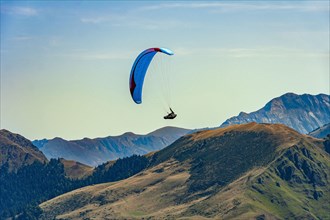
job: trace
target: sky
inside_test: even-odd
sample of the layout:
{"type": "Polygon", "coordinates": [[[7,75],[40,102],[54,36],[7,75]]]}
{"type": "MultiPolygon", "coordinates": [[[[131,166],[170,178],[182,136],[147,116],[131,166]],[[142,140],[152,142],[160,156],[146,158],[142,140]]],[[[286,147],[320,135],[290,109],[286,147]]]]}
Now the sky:
{"type": "Polygon", "coordinates": [[[60,137],[71,140],[76,139],[102,137],[121,134],[129,131],[139,134],[145,134],[165,126],[174,126],[193,129],[218,126],[227,119],[242,112],[252,112],[261,108],[269,101],[288,92],[299,94],[329,94],[329,1],[166,1],[1,1],[1,98],[0,127],[22,135],[31,140],[38,139],[60,137]],[[133,102],[130,95],[128,81],[133,62],[140,52],[150,47],[164,47],[172,50],[174,55],[157,54],[150,65],[144,84],[142,104],[138,105],[133,102]],[[175,120],[163,120],[169,104],[178,115],[175,120]]]}

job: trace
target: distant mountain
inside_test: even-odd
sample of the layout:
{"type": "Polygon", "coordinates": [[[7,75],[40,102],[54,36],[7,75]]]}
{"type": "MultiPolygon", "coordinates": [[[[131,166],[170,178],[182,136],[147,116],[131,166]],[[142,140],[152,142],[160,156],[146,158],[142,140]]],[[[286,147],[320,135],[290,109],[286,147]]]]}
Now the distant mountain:
{"type": "Polygon", "coordinates": [[[330,123],[326,124],[320,127],[309,133],[309,135],[317,138],[324,138],[328,135],[330,134],[330,123]]]}
{"type": "Polygon", "coordinates": [[[225,127],[232,124],[242,124],[251,122],[264,123],[279,123],[284,124],[298,131],[303,134],[306,134],[321,126],[325,124],[330,123],[330,102],[329,100],[330,96],[325,94],[313,95],[306,94],[302,95],[297,95],[293,93],[288,93],[276,98],[275,98],[269,102],[262,108],[257,111],[249,113],[242,112],[237,116],[231,118],[225,121],[220,127],[225,127]]]}
{"type": "Polygon", "coordinates": [[[46,139],[42,139],[40,140],[36,140],[32,141],[33,145],[39,148],[40,149],[49,141],[46,139]]]}
{"type": "Polygon", "coordinates": [[[13,133],[4,129],[0,130],[0,167],[4,166],[8,166],[8,171],[16,171],[23,166],[29,165],[37,161],[44,163],[48,160],[39,149],[32,144],[29,140],[18,134],[13,133]]]}
{"type": "Polygon", "coordinates": [[[68,141],[61,138],[56,138],[49,140],[45,140],[47,139],[32,141],[45,154],[47,158],[64,158],[68,160],[73,160],[92,166],[96,166],[107,161],[130,156],[134,154],[139,155],[143,155],[149,152],[162,149],[190,131],[191,130],[173,127],[165,127],[145,135],[139,135],[129,132],[119,136],[111,136],[103,138],[97,138],[93,139],[85,138],[81,140],[68,141]]]}
{"type": "MultiPolygon", "coordinates": [[[[264,124],[250,123],[242,125],[234,125],[219,129],[202,131],[182,137],[171,145],[155,153],[148,155],[149,165],[143,162],[145,169],[131,177],[120,181],[89,186],[65,194],[45,202],[40,205],[43,212],[39,219],[52,219],[56,218],[75,219],[87,219],[91,218],[106,219],[327,219],[330,208],[328,204],[330,192],[329,186],[330,176],[327,172],[330,170],[330,156],[324,149],[326,140],[316,139],[299,133],[292,129],[280,124],[264,124]]],[[[129,157],[125,163],[120,164],[118,168],[129,162],[129,157]]]]}

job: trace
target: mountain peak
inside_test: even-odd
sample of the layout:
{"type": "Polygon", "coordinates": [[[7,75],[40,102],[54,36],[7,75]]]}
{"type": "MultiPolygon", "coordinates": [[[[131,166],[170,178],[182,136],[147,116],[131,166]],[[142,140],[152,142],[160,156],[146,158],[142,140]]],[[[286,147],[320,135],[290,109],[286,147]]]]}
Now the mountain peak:
{"type": "Polygon", "coordinates": [[[4,129],[0,130],[0,167],[7,163],[9,171],[17,171],[20,167],[31,164],[36,161],[42,162],[46,162],[47,158],[43,154],[37,147],[33,145],[31,141],[20,135],[16,134],[4,129]]]}
{"type": "Polygon", "coordinates": [[[301,133],[306,134],[319,127],[325,124],[330,122],[330,106],[329,95],[322,94],[316,95],[302,94],[304,95],[298,95],[294,93],[287,93],[279,97],[275,98],[270,101],[262,108],[254,112],[248,113],[241,112],[238,116],[234,116],[222,123],[220,127],[225,127],[232,124],[242,124],[250,122],[265,123],[279,123],[284,124],[300,132],[301,133]]]}
{"type": "Polygon", "coordinates": [[[133,137],[131,136],[136,136],[136,134],[132,132],[126,132],[121,135],[119,136],[128,136],[133,137]]]}
{"type": "Polygon", "coordinates": [[[291,137],[294,136],[300,135],[297,131],[282,124],[259,123],[253,122],[249,122],[251,123],[243,124],[237,124],[222,128],[215,129],[202,131],[195,133],[190,135],[193,140],[198,141],[196,140],[201,140],[213,137],[213,138],[234,132],[234,133],[245,132],[262,133],[266,133],[270,135],[277,135],[278,137],[282,137],[284,138],[289,133],[291,137]]]}
{"type": "Polygon", "coordinates": [[[297,94],[292,92],[288,92],[284,94],[279,97],[296,97],[300,95],[297,94]]]}
{"type": "Polygon", "coordinates": [[[239,116],[245,116],[249,114],[245,112],[241,112],[240,111],[239,116]]]}
{"type": "Polygon", "coordinates": [[[171,126],[167,126],[158,129],[152,132],[148,133],[148,135],[159,136],[157,137],[163,136],[167,136],[174,135],[180,133],[183,135],[188,133],[191,130],[182,128],[171,126]]]}

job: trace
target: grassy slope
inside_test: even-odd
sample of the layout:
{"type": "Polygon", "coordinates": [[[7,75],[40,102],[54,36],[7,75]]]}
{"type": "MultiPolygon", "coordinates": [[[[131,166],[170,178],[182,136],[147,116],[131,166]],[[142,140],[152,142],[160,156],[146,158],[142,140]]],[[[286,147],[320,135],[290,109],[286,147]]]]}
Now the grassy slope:
{"type": "Polygon", "coordinates": [[[329,172],[330,168],[330,159],[328,154],[323,151],[320,147],[308,141],[302,141],[292,147],[283,149],[280,155],[271,163],[267,167],[252,170],[240,178],[219,191],[205,200],[189,207],[184,213],[185,216],[191,216],[200,215],[212,218],[229,219],[254,219],[258,217],[263,217],[267,219],[326,219],[330,219],[330,208],[329,204],[330,198],[329,188],[330,178],[329,172]]]}
{"type": "Polygon", "coordinates": [[[320,149],[314,146],[306,147],[302,145],[292,147],[283,153],[263,174],[258,177],[258,180],[250,183],[250,188],[246,192],[246,196],[251,199],[250,203],[276,216],[281,219],[289,217],[293,218],[310,219],[330,219],[330,192],[329,188],[330,178],[329,172],[330,168],[330,158],[320,149]],[[283,172],[285,169],[287,173],[283,172]]]}
{"type": "Polygon", "coordinates": [[[45,211],[43,218],[48,219],[58,215],[58,218],[73,219],[90,218],[94,217],[102,219],[109,217],[118,219],[133,218],[139,219],[143,216],[162,216],[169,212],[174,212],[182,207],[177,206],[176,198],[184,193],[186,187],[184,183],[189,177],[188,166],[181,164],[176,161],[168,161],[138,174],[133,177],[120,181],[112,183],[108,183],[85,187],[60,196],[41,204],[41,208],[45,211]]]}
{"type": "Polygon", "coordinates": [[[320,146],[322,141],[302,135],[282,125],[262,125],[254,123],[244,125],[237,125],[218,130],[200,132],[184,137],[170,146],[152,155],[152,164],[150,168],[128,179],[112,183],[102,184],[83,188],[58,197],[40,205],[45,212],[44,219],[56,217],[71,219],[92,218],[141,219],[142,217],[154,219],[251,219],[258,217],[270,219],[281,219],[290,217],[313,218],[328,218],[327,214],[330,210],[325,201],[329,200],[329,174],[325,173],[330,169],[329,156],[320,146]]]}
{"type": "Polygon", "coordinates": [[[61,162],[64,166],[64,170],[66,174],[67,177],[73,179],[79,179],[84,178],[92,174],[94,168],[89,166],[75,161],[69,160],[61,159],[61,162]]]}

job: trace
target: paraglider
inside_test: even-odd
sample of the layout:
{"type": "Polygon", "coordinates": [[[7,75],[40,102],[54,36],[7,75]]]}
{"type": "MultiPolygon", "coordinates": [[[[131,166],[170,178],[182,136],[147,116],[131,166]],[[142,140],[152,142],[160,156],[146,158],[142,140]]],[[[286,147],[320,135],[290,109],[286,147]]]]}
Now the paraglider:
{"type": "Polygon", "coordinates": [[[177,113],[176,115],[170,107],[170,111],[172,112],[168,113],[168,115],[164,116],[164,119],[174,119],[177,115],[177,113]]]}
{"type": "MultiPolygon", "coordinates": [[[[162,53],[167,55],[171,55],[175,54],[169,49],[165,48],[149,48],[140,53],[136,59],[133,65],[130,73],[129,84],[129,85],[131,96],[133,100],[136,104],[141,104],[142,102],[142,92],[144,80],[149,66],[152,61],[154,56],[158,53],[162,53]]],[[[171,113],[164,117],[164,119],[173,119],[177,116],[173,111],[170,107],[170,109],[171,113]]]]}

